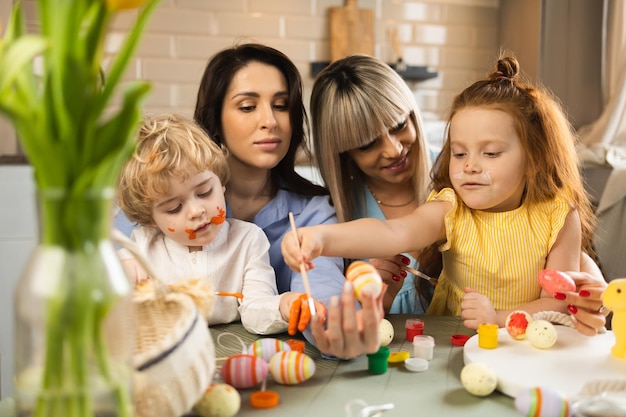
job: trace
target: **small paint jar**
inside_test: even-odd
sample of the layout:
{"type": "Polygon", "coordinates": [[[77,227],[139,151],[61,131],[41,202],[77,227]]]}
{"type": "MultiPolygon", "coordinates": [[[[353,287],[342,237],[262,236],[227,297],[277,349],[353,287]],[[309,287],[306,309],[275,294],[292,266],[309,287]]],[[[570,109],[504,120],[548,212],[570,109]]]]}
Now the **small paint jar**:
{"type": "Polygon", "coordinates": [[[367,354],[368,362],[368,369],[369,373],[374,374],[384,374],[388,369],[388,360],[390,356],[390,352],[389,348],[385,346],[381,346],[377,352],[372,354],[367,354]]]}
{"type": "Polygon", "coordinates": [[[489,324],[483,323],[478,326],[477,334],[478,332],[478,346],[484,349],[493,349],[497,348],[498,344],[498,324],[489,324]]]}
{"type": "Polygon", "coordinates": [[[424,324],[423,320],[419,319],[407,319],[405,323],[405,328],[406,334],[405,336],[407,341],[412,342],[415,336],[419,335],[423,335],[424,329],[424,324]]]}
{"type": "Polygon", "coordinates": [[[433,357],[433,352],[435,343],[433,337],[428,335],[418,335],[413,337],[413,341],[414,357],[423,359],[427,360],[431,360],[433,357]]]}

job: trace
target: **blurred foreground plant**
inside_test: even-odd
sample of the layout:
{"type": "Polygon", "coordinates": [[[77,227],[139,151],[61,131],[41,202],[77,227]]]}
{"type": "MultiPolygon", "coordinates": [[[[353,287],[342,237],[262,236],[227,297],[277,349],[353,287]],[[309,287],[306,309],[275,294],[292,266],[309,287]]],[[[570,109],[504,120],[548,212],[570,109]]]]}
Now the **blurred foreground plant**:
{"type": "Polygon", "coordinates": [[[114,320],[132,321],[122,313],[113,314],[119,306],[128,306],[129,286],[109,241],[110,215],[115,184],[119,171],[134,149],[134,137],[141,114],[141,104],[151,86],[145,82],[128,83],[119,94],[121,80],[148,20],[159,0],[37,0],[39,34],[26,34],[21,2],[15,4],[0,45],[0,110],[13,124],[26,155],[34,170],[41,220],[40,244],[31,258],[16,294],[15,382],[18,412],[27,415],[65,417],[101,415],[103,399],[94,393],[107,391],[113,406],[104,415],[132,415],[130,396],[130,349],[113,343],[105,337],[106,328],[114,320]],[[109,23],[118,11],[139,8],[137,16],[118,52],[104,70],[104,45],[109,23]],[[118,360],[120,351],[129,352],[125,359],[118,360]]]}

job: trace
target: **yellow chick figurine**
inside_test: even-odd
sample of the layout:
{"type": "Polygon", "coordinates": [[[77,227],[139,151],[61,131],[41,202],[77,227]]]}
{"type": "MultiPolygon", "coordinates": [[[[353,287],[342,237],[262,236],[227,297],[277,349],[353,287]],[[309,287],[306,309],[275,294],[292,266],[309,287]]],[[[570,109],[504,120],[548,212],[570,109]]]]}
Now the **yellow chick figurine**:
{"type": "Polygon", "coordinates": [[[626,358],[626,278],[612,280],[602,295],[602,300],[605,307],[611,310],[613,314],[611,325],[615,338],[615,343],[611,350],[611,354],[618,358],[626,358]]]}

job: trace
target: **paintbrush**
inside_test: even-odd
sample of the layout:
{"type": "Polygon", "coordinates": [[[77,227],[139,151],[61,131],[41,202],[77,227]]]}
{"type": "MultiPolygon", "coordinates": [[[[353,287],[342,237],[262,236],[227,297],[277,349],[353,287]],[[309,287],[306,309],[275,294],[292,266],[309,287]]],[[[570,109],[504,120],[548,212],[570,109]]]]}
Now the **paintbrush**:
{"type": "Polygon", "coordinates": [[[438,280],[437,278],[433,278],[415,269],[408,266],[402,266],[401,269],[402,269],[413,274],[418,277],[426,280],[431,284],[434,286],[438,284],[438,280]]]}
{"type": "MultiPolygon", "coordinates": [[[[302,261],[300,264],[300,270],[303,280],[304,285],[308,300],[309,308],[312,317],[316,315],[316,311],[313,297],[312,297],[309,283],[305,265],[302,261]]],[[[298,235],[293,214],[292,212],[289,212],[289,218],[292,230],[294,234],[298,248],[300,248],[298,235]]]]}

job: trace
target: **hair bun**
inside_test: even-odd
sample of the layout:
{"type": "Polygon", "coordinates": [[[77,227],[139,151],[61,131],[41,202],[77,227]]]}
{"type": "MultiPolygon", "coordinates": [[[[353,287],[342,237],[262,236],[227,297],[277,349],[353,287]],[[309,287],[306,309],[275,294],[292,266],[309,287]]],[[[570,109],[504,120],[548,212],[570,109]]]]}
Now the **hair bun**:
{"type": "Polygon", "coordinates": [[[513,81],[517,79],[519,75],[519,64],[517,60],[513,57],[506,56],[499,59],[496,65],[496,70],[491,74],[489,78],[493,80],[502,79],[507,79],[513,81]]]}

